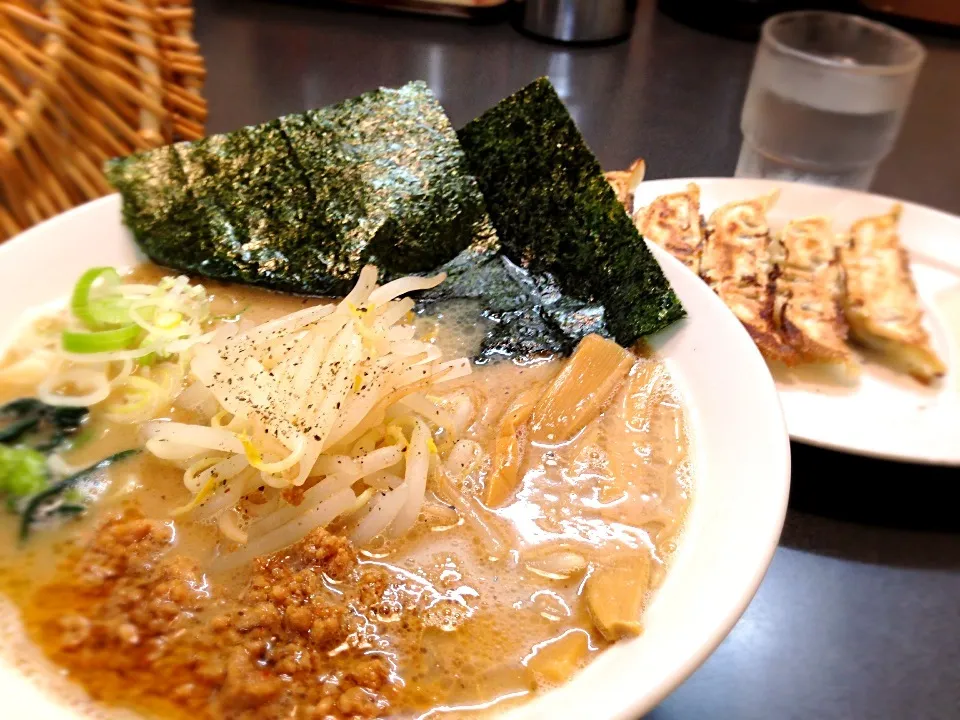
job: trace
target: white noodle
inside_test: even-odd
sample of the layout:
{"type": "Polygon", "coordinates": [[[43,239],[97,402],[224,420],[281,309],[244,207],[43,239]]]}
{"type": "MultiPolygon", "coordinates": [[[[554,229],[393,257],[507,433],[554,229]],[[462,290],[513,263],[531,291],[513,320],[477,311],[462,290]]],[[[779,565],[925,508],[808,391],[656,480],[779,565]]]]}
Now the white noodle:
{"type": "Polygon", "coordinates": [[[259,473],[247,466],[238,474],[229,479],[224,487],[217,489],[214,495],[203,503],[196,511],[194,517],[199,521],[204,521],[213,518],[226,509],[235,506],[244,495],[254,489],[259,482],[259,473]]]}
{"type": "Polygon", "coordinates": [[[430,277],[407,276],[388,283],[378,288],[371,293],[367,301],[370,306],[375,306],[386,303],[400,296],[414,291],[430,289],[442,283],[446,278],[446,274],[442,272],[430,277]]]}
{"type": "Polygon", "coordinates": [[[194,493],[205,487],[208,482],[214,478],[219,481],[224,482],[229,480],[243,472],[248,466],[245,456],[240,454],[225,458],[218,458],[216,463],[205,469],[194,477],[191,484],[187,484],[187,489],[194,493]]]}
{"type": "Polygon", "coordinates": [[[391,326],[386,332],[386,339],[392,343],[396,342],[412,340],[416,334],[416,329],[413,325],[391,326]]]}
{"type": "Polygon", "coordinates": [[[358,546],[362,546],[385,531],[396,520],[398,515],[407,504],[409,499],[410,490],[408,484],[404,483],[395,489],[385,493],[379,494],[372,500],[369,512],[355,527],[350,536],[351,540],[358,546]]]}
{"type": "Polygon", "coordinates": [[[423,421],[418,418],[414,418],[414,425],[406,455],[406,467],[404,477],[404,484],[408,486],[408,496],[390,528],[391,534],[396,537],[401,536],[411,529],[416,522],[425,495],[430,453],[428,445],[430,438],[430,433],[423,421]]]}
{"type": "Polygon", "coordinates": [[[370,486],[377,489],[384,490],[397,488],[403,483],[403,479],[397,475],[387,472],[382,471],[370,475],[364,478],[364,482],[370,486]]]}
{"type": "Polygon", "coordinates": [[[403,458],[403,450],[398,446],[394,445],[381,448],[355,459],[360,467],[360,477],[362,478],[393,466],[400,462],[403,458]]]}
{"type": "Polygon", "coordinates": [[[357,282],[355,286],[347,296],[345,296],[341,304],[346,306],[350,305],[359,306],[366,303],[377,282],[379,273],[377,267],[373,265],[365,265],[359,274],[357,282]]]}
{"type": "Polygon", "coordinates": [[[252,534],[259,536],[270,532],[302,515],[305,509],[316,505],[351,487],[357,479],[348,475],[333,475],[325,478],[316,485],[305,492],[301,502],[297,505],[287,505],[257,520],[250,528],[252,534]]]}
{"type": "Polygon", "coordinates": [[[264,535],[251,541],[243,548],[233,553],[221,557],[214,563],[218,569],[227,570],[248,563],[258,556],[267,555],[282,549],[300,540],[315,528],[327,526],[341,514],[351,509],[357,498],[351,490],[345,488],[307,511],[295,519],[264,535]]]}
{"type": "Polygon", "coordinates": [[[105,400],[110,394],[111,388],[106,376],[101,370],[75,368],[46,378],[37,386],[37,397],[47,405],[61,407],[89,407],[105,400]],[[55,391],[67,384],[71,384],[88,391],[84,394],[76,395],[63,395],[55,391]]]}
{"type": "Polygon", "coordinates": [[[391,327],[415,308],[415,302],[409,298],[403,298],[380,306],[375,312],[376,321],[374,325],[375,329],[383,330],[391,327]]]}
{"type": "Polygon", "coordinates": [[[246,544],[248,537],[247,533],[239,526],[239,517],[235,509],[231,509],[221,514],[218,519],[218,526],[222,534],[228,539],[239,544],[246,544]]]}
{"type": "Polygon", "coordinates": [[[176,405],[185,409],[199,412],[206,417],[211,417],[216,414],[218,407],[216,399],[209,389],[204,386],[201,382],[195,381],[182,391],[176,400],[176,405]]]}
{"type": "Polygon", "coordinates": [[[354,459],[345,455],[322,455],[317,461],[313,469],[313,475],[331,475],[336,474],[345,475],[349,475],[357,479],[360,477],[360,467],[354,459]]]}
{"type": "Polygon", "coordinates": [[[239,438],[233,433],[224,429],[173,422],[155,421],[144,426],[143,431],[145,437],[149,440],[154,440],[171,443],[182,446],[192,446],[197,448],[241,454],[245,453],[243,445],[239,438]]]}

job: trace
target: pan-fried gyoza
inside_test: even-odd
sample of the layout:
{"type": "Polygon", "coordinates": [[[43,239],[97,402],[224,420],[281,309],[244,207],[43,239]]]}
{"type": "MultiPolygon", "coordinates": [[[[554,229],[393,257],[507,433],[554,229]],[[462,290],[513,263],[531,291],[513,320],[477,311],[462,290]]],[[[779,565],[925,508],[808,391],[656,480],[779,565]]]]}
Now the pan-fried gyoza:
{"type": "Polygon", "coordinates": [[[775,323],[775,304],[774,300],[776,269],[771,252],[772,236],[766,218],[767,211],[776,199],[776,193],[746,201],[729,203],[715,210],[710,217],[700,264],[700,275],[728,306],[744,325],[765,356],[792,363],[797,352],[786,343],[775,323]]]}
{"type": "Polygon", "coordinates": [[[642,180],[645,174],[645,161],[637,158],[626,171],[612,171],[605,173],[605,177],[613,188],[619,201],[624,207],[628,214],[632,214],[634,197],[632,192],[642,180]]]}
{"type": "Polygon", "coordinates": [[[684,191],[661,196],[657,198],[647,206],[637,210],[633,217],[636,226],[643,236],[669,251],[695,273],[700,273],[700,261],[704,243],[704,229],[700,211],[699,187],[691,182],[684,191]]]}
{"type": "Polygon", "coordinates": [[[775,288],[777,307],[775,315],[785,340],[799,352],[804,361],[834,363],[849,365],[856,363],[846,342],[847,328],[841,306],[844,288],[839,256],[839,244],[828,219],[819,217],[790,221],[780,235],[780,249],[782,256],[775,288]]]}
{"type": "Polygon", "coordinates": [[[923,313],[910,271],[907,253],[900,244],[897,228],[901,207],[897,204],[885,215],[861,219],[853,225],[841,249],[841,258],[845,274],[844,308],[853,336],[862,343],[881,352],[889,362],[925,383],[929,383],[943,375],[946,368],[931,346],[929,335],[922,323],[923,313]]]}
{"type": "MultiPolygon", "coordinates": [[[[661,195],[633,215],[634,224],[647,239],[663,247],[706,280],[743,323],[766,358],[788,364],[817,363],[840,366],[848,375],[860,369],[849,339],[877,351],[886,363],[927,385],[943,375],[946,368],[933,347],[923,323],[923,312],[910,272],[909,259],[898,237],[899,205],[885,215],[857,220],[846,233],[838,234],[825,216],[790,220],[778,233],[770,230],[766,215],[776,200],[776,193],[746,201],[729,203],[714,211],[707,223],[702,219],[699,187],[691,182],[684,191],[661,195]]],[[[637,186],[626,186],[627,173],[607,173],[618,181],[618,194],[632,198],[637,186]]]]}

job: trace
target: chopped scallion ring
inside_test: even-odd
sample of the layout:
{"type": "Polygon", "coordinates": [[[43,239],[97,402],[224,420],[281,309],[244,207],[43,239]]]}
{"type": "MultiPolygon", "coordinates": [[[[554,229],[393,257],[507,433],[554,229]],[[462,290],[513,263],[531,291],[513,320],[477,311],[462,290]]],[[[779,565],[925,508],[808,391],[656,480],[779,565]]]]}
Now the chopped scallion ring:
{"type": "Polygon", "coordinates": [[[62,334],[62,347],[67,352],[84,354],[106,352],[128,349],[134,346],[141,334],[141,328],[133,323],[115,329],[87,332],[79,332],[65,329],[62,334]]]}
{"type": "Polygon", "coordinates": [[[126,301],[119,297],[109,297],[110,293],[121,284],[121,277],[113,267],[97,267],[86,271],[77,282],[71,297],[71,312],[92,330],[99,330],[109,326],[129,323],[129,318],[126,301]]]}

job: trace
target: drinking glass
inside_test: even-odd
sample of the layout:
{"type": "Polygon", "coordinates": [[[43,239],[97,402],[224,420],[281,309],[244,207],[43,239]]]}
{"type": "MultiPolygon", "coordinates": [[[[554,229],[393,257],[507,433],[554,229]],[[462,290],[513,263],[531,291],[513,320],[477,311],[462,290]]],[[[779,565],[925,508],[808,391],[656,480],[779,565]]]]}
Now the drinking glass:
{"type": "Polygon", "coordinates": [[[891,151],[926,51],[913,37],[883,24],[857,16],[831,12],[805,11],[777,15],[765,21],[741,117],[743,140],[735,176],[774,178],[861,189],[869,187],[879,162],[891,151]]]}

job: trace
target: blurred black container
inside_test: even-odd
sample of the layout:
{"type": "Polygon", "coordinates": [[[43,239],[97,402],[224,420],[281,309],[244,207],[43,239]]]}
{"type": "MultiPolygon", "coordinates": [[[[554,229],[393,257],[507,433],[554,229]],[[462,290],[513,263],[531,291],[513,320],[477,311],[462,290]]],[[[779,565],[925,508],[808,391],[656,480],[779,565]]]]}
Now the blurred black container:
{"type": "Polygon", "coordinates": [[[471,20],[486,22],[501,20],[507,16],[510,0],[328,0],[335,4],[352,5],[390,12],[413,13],[463,18],[471,20]]]}
{"type": "Polygon", "coordinates": [[[744,40],[756,40],[759,36],[760,27],[767,18],[782,12],[813,9],[843,11],[855,10],[858,4],[853,0],[816,1],[790,0],[659,0],[659,9],[679,22],[704,31],[744,40]]]}
{"type": "Polygon", "coordinates": [[[522,31],[528,34],[555,42],[578,44],[605,44],[619,41],[628,37],[633,27],[638,0],[515,0],[514,24],[522,31]]]}

